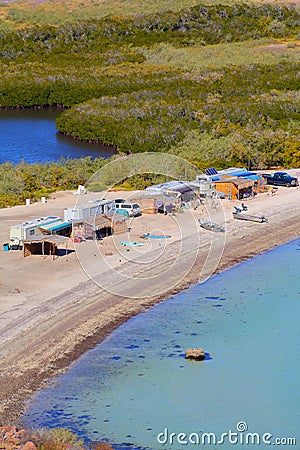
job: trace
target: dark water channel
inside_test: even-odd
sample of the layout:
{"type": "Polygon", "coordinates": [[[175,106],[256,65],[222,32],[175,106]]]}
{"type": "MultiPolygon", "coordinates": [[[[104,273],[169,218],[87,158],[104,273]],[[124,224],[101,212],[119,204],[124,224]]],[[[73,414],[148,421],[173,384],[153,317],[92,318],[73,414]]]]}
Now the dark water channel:
{"type": "Polygon", "coordinates": [[[98,156],[108,157],[115,153],[112,148],[104,147],[98,144],[81,142],[72,139],[59,133],[56,128],[56,118],[63,111],[50,108],[38,110],[29,109],[17,110],[0,110],[0,163],[9,162],[17,163],[23,160],[29,163],[52,161],[58,161],[61,157],[66,158],[76,158],[90,156],[94,158],[98,156]]]}

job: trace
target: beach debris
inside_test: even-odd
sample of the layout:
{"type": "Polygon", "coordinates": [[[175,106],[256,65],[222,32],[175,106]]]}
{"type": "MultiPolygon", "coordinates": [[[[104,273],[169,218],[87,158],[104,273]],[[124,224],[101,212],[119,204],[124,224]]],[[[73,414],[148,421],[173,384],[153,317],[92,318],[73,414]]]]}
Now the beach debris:
{"type": "Polygon", "coordinates": [[[160,235],[151,235],[150,233],[146,233],[140,236],[140,237],[144,239],[148,238],[149,239],[167,239],[173,237],[170,235],[164,235],[166,234],[160,235]]]}
{"type": "Polygon", "coordinates": [[[234,207],[234,208],[236,211],[237,212],[247,211],[248,209],[248,208],[243,202],[239,207],[235,206],[234,207]]]}
{"type": "Polygon", "coordinates": [[[201,361],[205,359],[205,353],[203,348],[189,348],[185,351],[185,355],[186,359],[190,359],[194,360],[201,361]]]}
{"type": "Polygon", "coordinates": [[[120,243],[122,244],[120,245],[125,246],[130,246],[139,247],[144,245],[144,244],[137,242],[124,241],[120,243]]]}

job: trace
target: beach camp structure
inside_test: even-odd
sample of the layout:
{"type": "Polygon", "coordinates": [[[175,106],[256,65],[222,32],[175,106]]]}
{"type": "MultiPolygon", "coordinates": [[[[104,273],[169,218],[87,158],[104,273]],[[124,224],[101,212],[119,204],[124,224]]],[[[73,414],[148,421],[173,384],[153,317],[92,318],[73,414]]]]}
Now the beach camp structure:
{"type": "Polygon", "coordinates": [[[64,208],[64,221],[78,221],[93,217],[111,214],[115,212],[115,204],[114,200],[102,200],[92,200],[85,204],[81,205],[77,205],[72,208],[64,208]]]}
{"type": "Polygon", "coordinates": [[[217,195],[216,187],[214,182],[203,180],[199,182],[199,189],[200,197],[203,198],[215,198],[217,195]]]}
{"type": "Polygon", "coordinates": [[[72,208],[64,208],[64,220],[72,224],[72,237],[75,243],[83,239],[99,239],[114,234],[118,234],[126,232],[128,229],[127,221],[128,217],[116,212],[115,200],[107,200],[97,199],[84,204],[78,205],[72,208]]]}
{"type": "Polygon", "coordinates": [[[29,220],[16,225],[10,226],[10,248],[17,248],[22,245],[25,240],[31,239],[44,234],[61,234],[66,235],[70,234],[71,230],[71,224],[67,222],[62,221],[61,217],[55,216],[48,216],[29,220]]]}
{"type": "Polygon", "coordinates": [[[227,198],[231,200],[240,200],[248,197],[253,195],[253,191],[254,181],[250,179],[242,178],[234,177],[236,178],[224,178],[215,182],[217,192],[219,196],[227,198]]]}
{"type": "Polygon", "coordinates": [[[39,226],[40,231],[44,234],[54,234],[64,236],[70,236],[72,228],[72,224],[69,222],[64,221],[60,218],[56,219],[58,220],[49,223],[41,224],[39,226]]]}
{"type": "Polygon", "coordinates": [[[196,177],[196,182],[193,184],[198,187],[198,190],[201,198],[213,198],[217,197],[217,194],[215,185],[214,181],[210,180],[205,174],[201,174],[196,177]]]}
{"type": "Polygon", "coordinates": [[[194,183],[187,181],[176,180],[168,182],[159,184],[148,187],[145,189],[146,195],[154,196],[167,195],[174,195],[178,198],[185,203],[189,202],[197,197],[197,185],[193,184],[194,183]]]}
{"type": "Polygon", "coordinates": [[[172,194],[164,194],[152,195],[142,194],[130,200],[137,203],[140,205],[140,209],[142,214],[149,214],[166,213],[174,211],[180,207],[180,200],[176,194],[170,195],[172,194]]]}
{"type": "Polygon", "coordinates": [[[58,247],[64,245],[65,255],[68,251],[68,242],[71,240],[68,238],[63,236],[53,235],[44,235],[40,234],[40,235],[27,239],[23,240],[23,256],[26,257],[32,255],[51,255],[53,256],[58,254],[58,247]]]}
{"type": "Polygon", "coordinates": [[[214,168],[210,168],[206,169],[204,174],[197,176],[197,181],[203,183],[205,179],[207,184],[210,182],[215,184],[216,190],[218,196],[230,199],[240,199],[251,196],[255,193],[263,192],[265,183],[262,176],[255,172],[249,171],[245,168],[230,167],[230,168],[218,171],[214,168]]]}
{"type": "Polygon", "coordinates": [[[118,213],[114,213],[114,214],[98,216],[88,217],[83,220],[79,221],[73,221],[72,236],[74,242],[78,242],[83,239],[101,239],[105,237],[109,236],[113,234],[122,234],[128,231],[128,217],[118,213]]]}
{"type": "Polygon", "coordinates": [[[234,177],[250,179],[256,182],[263,181],[261,176],[255,172],[249,171],[245,168],[232,167],[218,171],[214,168],[205,169],[205,174],[197,175],[197,180],[206,179],[215,182],[221,180],[225,178],[236,178],[234,177]]]}

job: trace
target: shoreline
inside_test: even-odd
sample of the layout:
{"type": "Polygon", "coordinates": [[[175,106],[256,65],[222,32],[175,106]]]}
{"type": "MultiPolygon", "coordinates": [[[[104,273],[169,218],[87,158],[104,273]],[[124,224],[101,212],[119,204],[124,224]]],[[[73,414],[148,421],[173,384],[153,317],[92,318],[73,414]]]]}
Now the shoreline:
{"type": "MultiPolygon", "coordinates": [[[[130,318],[192,286],[198,282],[203,252],[197,256],[197,260],[187,276],[178,284],[161,295],[141,299],[121,298],[98,289],[92,288],[84,282],[52,298],[48,309],[37,307],[37,311],[29,311],[30,316],[36,314],[37,322],[33,325],[29,325],[14,338],[5,342],[5,355],[1,361],[0,384],[0,423],[19,425],[20,415],[26,403],[38,389],[45,387],[45,383],[66,370],[83,354],[101,342],[113,331],[130,318]]],[[[277,211],[272,218],[272,223],[262,225],[260,224],[243,225],[241,233],[236,233],[234,228],[228,232],[224,252],[214,274],[227,270],[241,262],[298,238],[300,234],[299,213],[296,206],[292,203],[283,210],[277,211]]],[[[232,226],[237,227],[236,222],[232,226]]]]}

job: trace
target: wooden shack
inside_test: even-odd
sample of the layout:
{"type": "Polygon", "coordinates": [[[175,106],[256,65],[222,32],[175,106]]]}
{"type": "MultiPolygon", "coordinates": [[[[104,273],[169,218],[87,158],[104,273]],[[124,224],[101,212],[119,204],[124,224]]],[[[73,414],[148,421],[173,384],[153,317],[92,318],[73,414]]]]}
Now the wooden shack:
{"type": "Polygon", "coordinates": [[[149,196],[145,195],[129,200],[133,203],[135,203],[139,204],[141,213],[144,214],[157,214],[158,212],[159,204],[157,200],[154,196],[149,196]]]}
{"type": "Polygon", "coordinates": [[[150,214],[165,213],[166,209],[166,205],[170,209],[175,209],[180,206],[180,201],[177,197],[173,195],[158,194],[156,195],[143,195],[134,198],[129,201],[139,204],[140,208],[142,214],[150,214]]]}
{"type": "Polygon", "coordinates": [[[68,248],[68,243],[69,239],[65,237],[57,235],[39,235],[34,238],[28,239],[23,242],[23,256],[26,257],[32,255],[57,255],[58,251],[58,246],[65,245],[65,251],[67,254],[68,248]]]}
{"type": "Polygon", "coordinates": [[[72,237],[75,243],[83,239],[101,239],[105,237],[109,236],[113,234],[121,234],[125,233],[128,229],[127,218],[120,214],[115,213],[115,214],[107,216],[99,216],[91,217],[87,218],[83,221],[74,222],[73,225],[72,237]]]}
{"type": "Polygon", "coordinates": [[[87,239],[95,239],[93,238],[99,239],[112,235],[113,233],[112,225],[111,220],[102,216],[98,217],[95,217],[88,219],[85,220],[83,224],[84,230],[84,237],[87,239]]]}
{"type": "Polygon", "coordinates": [[[240,200],[247,197],[253,195],[253,191],[254,181],[250,179],[234,178],[224,178],[221,180],[215,181],[216,187],[217,192],[224,194],[225,198],[236,200],[240,200]]]}
{"type": "Polygon", "coordinates": [[[112,217],[111,222],[111,226],[115,235],[120,234],[126,233],[128,230],[128,226],[127,219],[128,218],[123,215],[115,213],[112,217]]]}

